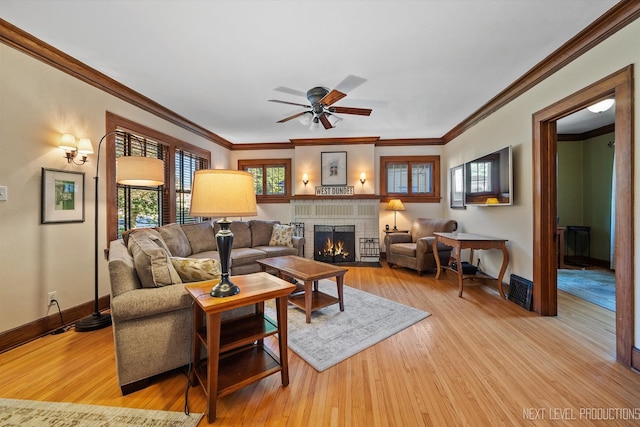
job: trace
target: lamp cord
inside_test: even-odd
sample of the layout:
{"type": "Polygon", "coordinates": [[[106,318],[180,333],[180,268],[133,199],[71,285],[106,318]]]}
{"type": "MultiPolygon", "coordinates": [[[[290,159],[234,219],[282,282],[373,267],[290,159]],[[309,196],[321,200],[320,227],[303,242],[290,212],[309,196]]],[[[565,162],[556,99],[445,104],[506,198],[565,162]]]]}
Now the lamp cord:
{"type": "Polygon", "coordinates": [[[53,299],[51,302],[56,304],[58,312],[60,319],[61,326],[50,333],[53,335],[56,335],[67,331],[70,327],[65,324],[63,318],[63,317],[60,306],[57,300],[53,299]]]}
{"type": "MultiPolygon", "coordinates": [[[[185,415],[190,415],[190,410],[188,402],[189,390],[191,386],[191,376],[193,365],[193,352],[194,326],[191,322],[191,327],[189,343],[189,360],[187,374],[187,379],[185,391],[185,396],[184,411],[185,415]]],[[[192,301],[191,304],[192,312],[195,302],[195,301],[192,301]]]]}

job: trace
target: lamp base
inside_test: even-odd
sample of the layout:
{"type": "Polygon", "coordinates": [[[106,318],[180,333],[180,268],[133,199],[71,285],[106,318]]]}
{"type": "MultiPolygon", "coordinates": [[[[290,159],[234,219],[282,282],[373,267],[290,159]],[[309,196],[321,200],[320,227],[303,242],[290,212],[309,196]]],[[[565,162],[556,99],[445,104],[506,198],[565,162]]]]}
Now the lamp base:
{"type": "Polygon", "coordinates": [[[240,288],[234,284],[230,281],[228,276],[223,276],[218,284],[217,284],[211,289],[210,294],[213,297],[227,297],[235,295],[240,292],[240,288]]]}
{"type": "Polygon", "coordinates": [[[86,332],[101,329],[110,326],[112,322],[110,314],[103,314],[98,312],[83,318],[78,321],[75,325],[75,330],[78,332],[86,332]]]}
{"type": "Polygon", "coordinates": [[[217,244],[220,258],[221,270],[221,280],[212,289],[209,294],[213,297],[227,297],[235,295],[239,293],[240,289],[237,285],[233,284],[229,278],[229,274],[231,265],[231,252],[234,236],[230,229],[231,221],[227,220],[226,217],[217,222],[221,228],[219,232],[216,235],[217,244]]]}

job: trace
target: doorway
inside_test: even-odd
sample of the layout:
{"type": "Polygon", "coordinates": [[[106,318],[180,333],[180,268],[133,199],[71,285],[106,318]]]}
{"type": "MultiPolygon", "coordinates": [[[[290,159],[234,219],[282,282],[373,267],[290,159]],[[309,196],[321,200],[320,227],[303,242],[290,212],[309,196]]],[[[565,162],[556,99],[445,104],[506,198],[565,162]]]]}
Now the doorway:
{"type": "Polygon", "coordinates": [[[533,301],[534,311],[546,316],[557,316],[557,271],[558,263],[556,254],[557,222],[557,167],[556,163],[557,143],[556,121],[606,97],[615,97],[615,134],[616,148],[615,152],[616,174],[615,207],[615,229],[616,251],[615,270],[617,287],[616,292],[616,355],[618,360],[628,366],[632,365],[634,322],[633,297],[634,284],[633,267],[634,258],[633,199],[634,190],[633,183],[633,64],[564,99],[538,112],[533,115],[533,171],[534,195],[533,276],[534,282],[533,301]]]}
{"type": "MultiPolygon", "coordinates": [[[[557,120],[557,187],[558,263],[558,289],[615,313],[615,276],[614,271],[615,237],[611,232],[616,228],[612,225],[614,202],[612,196],[614,192],[615,166],[614,162],[615,144],[614,136],[615,126],[615,110],[612,99],[606,99],[607,105],[594,111],[595,106],[591,106],[557,120]]],[[[558,314],[562,312],[563,308],[559,299],[558,314]]],[[[611,327],[614,328],[615,317],[611,316],[611,327]]]]}

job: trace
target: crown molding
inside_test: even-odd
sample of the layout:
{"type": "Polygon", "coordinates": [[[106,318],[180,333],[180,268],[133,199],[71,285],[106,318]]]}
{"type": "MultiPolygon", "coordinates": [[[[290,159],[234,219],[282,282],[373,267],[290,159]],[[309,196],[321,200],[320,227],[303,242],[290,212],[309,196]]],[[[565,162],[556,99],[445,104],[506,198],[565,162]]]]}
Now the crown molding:
{"type": "Polygon", "coordinates": [[[373,144],[377,142],[380,138],[379,136],[374,136],[372,137],[356,137],[334,138],[320,138],[298,139],[289,139],[295,146],[325,145],[341,145],[364,144],[373,144]]]}
{"type": "Polygon", "coordinates": [[[232,147],[232,143],[212,132],[181,116],[169,109],[133,90],[100,72],[24,31],[19,28],[0,18],[0,42],[12,47],[30,56],[124,101],[129,103],[208,140],[229,149],[232,147]]]}
{"type": "Polygon", "coordinates": [[[548,56],[517,80],[452,129],[442,137],[445,144],[457,137],[476,124],[501,108],[579,57],[612,35],[640,17],[640,2],[636,0],[622,0],[599,18],[548,56]]]}
{"type": "MultiPolygon", "coordinates": [[[[292,139],[293,146],[316,145],[364,144],[373,144],[381,146],[443,145],[454,139],[479,122],[495,112],[609,37],[640,17],[640,2],[636,0],[622,0],[616,5],[501,92],[440,138],[393,139],[381,140],[377,137],[292,139]]],[[[163,106],[38,39],[0,18],[0,41],[16,49],[129,103],[230,150],[288,149],[293,148],[287,142],[267,143],[235,144],[181,116],[163,106]]]]}
{"type": "Polygon", "coordinates": [[[599,136],[604,135],[615,132],[615,124],[609,124],[596,129],[582,133],[570,134],[557,134],[557,141],[582,141],[599,136]]]}

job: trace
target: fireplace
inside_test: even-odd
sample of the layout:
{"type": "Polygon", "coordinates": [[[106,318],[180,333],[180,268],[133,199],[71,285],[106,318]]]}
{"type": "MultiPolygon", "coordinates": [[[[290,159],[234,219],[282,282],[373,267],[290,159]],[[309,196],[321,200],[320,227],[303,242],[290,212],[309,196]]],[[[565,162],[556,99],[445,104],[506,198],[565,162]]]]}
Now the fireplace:
{"type": "Polygon", "coordinates": [[[355,225],[314,225],[314,260],[330,263],[355,262],[355,225]]]}

